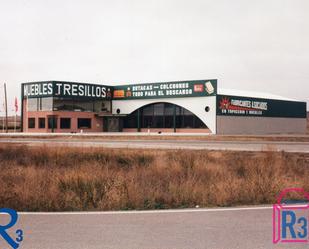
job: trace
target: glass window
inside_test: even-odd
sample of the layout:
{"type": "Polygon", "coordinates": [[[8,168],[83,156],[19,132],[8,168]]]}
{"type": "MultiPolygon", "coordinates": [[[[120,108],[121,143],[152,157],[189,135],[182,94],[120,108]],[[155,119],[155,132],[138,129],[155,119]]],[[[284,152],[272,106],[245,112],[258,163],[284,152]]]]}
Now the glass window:
{"type": "Polygon", "coordinates": [[[183,128],[184,127],[183,124],[183,116],[181,115],[177,115],[176,118],[176,128],[183,128]]]}
{"type": "Polygon", "coordinates": [[[53,99],[52,97],[48,97],[46,98],[40,98],[40,106],[39,110],[44,111],[51,111],[53,106],[53,99]]]}
{"type": "Polygon", "coordinates": [[[52,99],[54,98],[50,97],[47,97],[49,98],[28,98],[26,102],[27,104],[27,110],[30,111],[51,111],[52,109],[52,103],[53,103],[52,99]]]}
{"type": "Polygon", "coordinates": [[[151,128],[153,124],[153,116],[142,116],[142,128],[151,128]]]}
{"type": "Polygon", "coordinates": [[[48,120],[48,129],[56,129],[57,127],[57,118],[55,117],[49,117],[48,120]]]}
{"type": "Polygon", "coordinates": [[[158,116],[154,116],[153,118],[153,121],[152,128],[164,128],[164,116],[162,115],[158,116]]]}
{"type": "Polygon", "coordinates": [[[26,102],[27,103],[27,107],[26,105],[28,111],[38,111],[38,99],[36,98],[28,98],[26,102]]]}
{"type": "Polygon", "coordinates": [[[66,98],[58,97],[53,99],[53,110],[64,111],[64,110],[69,111],[73,111],[94,112],[111,112],[111,101],[101,100],[86,99],[66,98]]]}
{"type": "Polygon", "coordinates": [[[208,128],[206,126],[198,117],[194,116],[194,128],[208,128]]]}
{"type": "Polygon", "coordinates": [[[193,114],[189,111],[183,108],[182,107],[183,111],[183,115],[188,116],[192,116],[193,114]]]}
{"type": "Polygon", "coordinates": [[[156,116],[160,115],[164,115],[164,103],[157,103],[159,104],[154,104],[154,115],[156,116]]]}
{"type": "Polygon", "coordinates": [[[71,118],[60,118],[60,128],[63,129],[70,129],[71,127],[71,118]]]}
{"type": "Polygon", "coordinates": [[[147,105],[149,106],[145,106],[141,108],[141,111],[142,125],[141,127],[144,128],[151,128],[153,124],[153,110],[154,105],[147,105]]]}
{"type": "Polygon", "coordinates": [[[137,120],[137,111],[134,112],[126,117],[124,120],[124,128],[136,128],[138,127],[137,120]]]}
{"type": "Polygon", "coordinates": [[[174,106],[173,104],[165,103],[164,106],[164,115],[173,116],[174,110],[174,106]]]}
{"type": "Polygon", "coordinates": [[[27,99],[27,105],[28,111],[50,111],[52,110],[53,102],[53,98],[49,97],[51,98],[31,98],[27,99]]]}
{"type": "Polygon", "coordinates": [[[107,101],[98,100],[94,101],[94,112],[111,112],[111,101],[107,101]]]}
{"type": "Polygon", "coordinates": [[[39,118],[39,128],[45,128],[45,118],[39,118]]]}
{"type": "Polygon", "coordinates": [[[35,118],[28,118],[28,128],[35,128],[35,118]]]}
{"type": "MultiPolygon", "coordinates": [[[[139,108],[140,112],[141,128],[174,128],[174,110],[175,112],[175,124],[176,128],[207,128],[205,124],[196,116],[191,112],[182,107],[178,106],[168,103],[156,103],[152,104],[139,108]]],[[[124,128],[137,128],[137,111],[136,111],[124,118],[124,128]]]]}
{"type": "Polygon", "coordinates": [[[53,103],[53,110],[57,111],[57,110],[61,111],[63,110],[72,111],[73,109],[73,107],[74,103],[72,98],[63,98],[57,97],[59,98],[54,98],[53,103]]]}
{"type": "Polygon", "coordinates": [[[183,124],[183,128],[192,128],[194,127],[193,123],[193,119],[194,119],[193,115],[184,115],[183,124]]]}
{"type": "Polygon", "coordinates": [[[74,100],[73,105],[73,110],[76,111],[86,111],[93,112],[94,110],[94,102],[90,100],[74,100]]]}
{"type": "Polygon", "coordinates": [[[164,122],[164,127],[167,128],[173,128],[173,116],[165,116],[164,119],[165,119],[164,122]]]}
{"type": "Polygon", "coordinates": [[[142,114],[145,116],[152,116],[153,114],[153,105],[147,105],[149,106],[142,107],[142,114]]]}
{"type": "Polygon", "coordinates": [[[172,128],[175,126],[173,125],[174,119],[173,117],[174,113],[174,109],[176,106],[172,104],[168,103],[165,103],[164,106],[164,127],[167,128],[172,128]]]}
{"type": "Polygon", "coordinates": [[[91,128],[91,119],[87,118],[78,118],[78,128],[80,129],[91,128]]]}

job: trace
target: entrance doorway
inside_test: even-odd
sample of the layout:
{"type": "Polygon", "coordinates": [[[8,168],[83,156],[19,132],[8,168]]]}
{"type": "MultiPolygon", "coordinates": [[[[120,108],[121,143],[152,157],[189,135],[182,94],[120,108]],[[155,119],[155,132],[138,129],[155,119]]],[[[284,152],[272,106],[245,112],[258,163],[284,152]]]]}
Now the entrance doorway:
{"type": "Polygon", "coordinates": [[[103,122],[103,131],[106,132],[121,132],[123,127],[123,122],[122,118],[116,117],[104,117],[103,122]]]}

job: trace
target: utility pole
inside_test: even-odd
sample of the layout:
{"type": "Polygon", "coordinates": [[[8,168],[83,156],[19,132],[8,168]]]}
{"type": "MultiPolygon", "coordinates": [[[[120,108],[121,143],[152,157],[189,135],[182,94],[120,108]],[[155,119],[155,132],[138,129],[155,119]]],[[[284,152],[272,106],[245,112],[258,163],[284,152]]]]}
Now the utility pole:
{"type": "Polygon", "coordinates": [[[6,133],[8,133],[8,119],[7,104],[7,94],[6,87],[6,83],[4,83],[4,87],[5,99],[5,106],[6,120],[6,133]]]}

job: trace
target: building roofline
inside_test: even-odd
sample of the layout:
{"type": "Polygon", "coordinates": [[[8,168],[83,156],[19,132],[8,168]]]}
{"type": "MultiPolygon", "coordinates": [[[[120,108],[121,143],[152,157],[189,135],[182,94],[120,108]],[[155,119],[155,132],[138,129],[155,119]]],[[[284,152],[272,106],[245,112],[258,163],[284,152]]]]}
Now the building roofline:
{"type": "Polygon", "coordinates": [[[281,100],[301,102],[306,102],[294,99],[281,96],[273,94],[262,92],[249,91],[232,89],[218,88],[217,91],[217,95],[229,95],[243,97],[249,97],[265,99],[281,100]]]}

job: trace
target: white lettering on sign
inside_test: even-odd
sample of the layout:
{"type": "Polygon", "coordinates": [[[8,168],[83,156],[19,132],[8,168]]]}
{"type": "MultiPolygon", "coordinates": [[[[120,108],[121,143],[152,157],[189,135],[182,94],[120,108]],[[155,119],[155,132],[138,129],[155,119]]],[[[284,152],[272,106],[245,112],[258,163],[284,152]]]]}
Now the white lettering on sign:
{"type": "Polygon", "coordinates": [[[72,85],[72,94],[73,96],[77,96],[77,87],[79,86],[75,85],[72,85]]]}
{"type": "Polygon", "coordinates": [[[188,95],[192,94],[192,89],[180,89],[176,90],[166,90],[166,94],[167,96],[176,95],[188,95]]]}
{"type": "Polygon", "coordinates": [[[256,109],[265,110],[267,110],[268,109],[267,102],[261,102],[253,101],[252,103],[252,107],[256,109]]]}
{"type": "Polygon", "coordinates": [[[231,102],[232,105],[244,107],[251,108],[251,101],[238,100],[232,99],[231,102]]]}
{"type": "Polygon", "coordinates": [[[146,91],[145,94],[145,96],[156,96],[157,95],[156,91],[146,91]]]}
{"type": "Polygon", "coordinates": [[[63,91],[64,89],[64,94],[62,95],[70,95],[70,91],[71,85],[67,84],[64,84],[63,91]]]}
{"type": "Polygon", "coordinates": [[[49,83],[47,87],[48,89],[47,94],[50,95],[53,93],[53,87],[51,83],[49,83]]]}
{"type": "Polygon", "coordinates": [[[190,86],[188,82],[183,82],[179,83],[163,83],[154,85],[150,84],[144,85],[133,85],[131,89],[127,91],[130,91],[130,96],[135,97],[141,97],[170,96],[185,95],[189,95],[193,93],[192,89],[190,89],[190,86]]]}
{"type": "Polygon", "coordinates": [[[231,105],[237,106],[239,107],[252,108],[258,110],[268,110],[268,107],[267,102],[253,101],[247,100],[231,99],[231,105]]]}
{"type": "Polygon", "coordinates": [[[51,95],[60,96],[76,96],[83,97],[106,98],[106,87],[104,86],[84,84],[66,83],[34,83],[32,84],[25,84],[23,87],[23,92],[24,96],[33,97],[47,96],[51,95]]]}
{"type": "Polygon", "coordinates": [[[61,95],[62,87],[62,83],[56,83],[57,90],[56,91],[56,95],[61,95]]]}
{"type": "Polygon", "coordinates": [[[133,92],[133,95],[132,96],[136,97],[140,97],[144,96],[143,93],[144,92],[133,92]]]}
{"type": "Polygon", "coordinates": [[[249,109],[248,114],[253,115],[262,115],[263,114],[262,111],[254,110],[250,110],[249,109]]]}
{"type": "Polygon", "coordinates": [[[182,89],[189,88],[189,84],[187,83],[172,83],[170,84],[160,84],[160,89],[164,90],[175,89],[182,89]]]}
{"type": "Polygon", "coordinates": [[[135,85],[137,86],[133,86],[132,89],[134,91],[141,91],[152,90],[152,85],[135,85]]]}
{"type": "Polygon", "coordinates": [[[23,89],[24,95],[25,96],[38,96],[51,95],[53,91],[52,83],[37,83],[29,85],[24,85],[23,89]]]}
{"type": "Polygon", "coordinates": [[[82,95],[84,95],[84,89],[82,85],[79,85],[78,88],[78,92],[82,95]]]}

